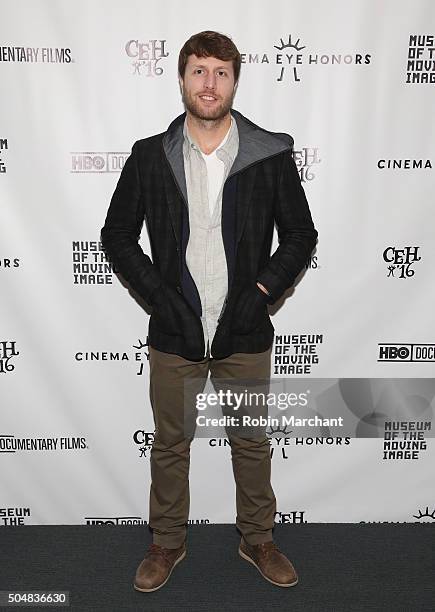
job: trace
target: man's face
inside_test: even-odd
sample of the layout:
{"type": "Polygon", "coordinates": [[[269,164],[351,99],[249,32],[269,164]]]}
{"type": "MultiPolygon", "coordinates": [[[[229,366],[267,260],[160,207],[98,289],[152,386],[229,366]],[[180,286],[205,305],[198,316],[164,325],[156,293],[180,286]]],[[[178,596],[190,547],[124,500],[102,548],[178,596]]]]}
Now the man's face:
{"type": "Polygon", "coordinates": [[[232,106],[235,90],[234,74],[232,61],[225,61],[212,57],[198,57],[194,55],[189,55],[183,79],[179,78],[182,91],[182,98],[186,109],[195,117],[202,120],[217,120],[226,116],[232,106]]]}

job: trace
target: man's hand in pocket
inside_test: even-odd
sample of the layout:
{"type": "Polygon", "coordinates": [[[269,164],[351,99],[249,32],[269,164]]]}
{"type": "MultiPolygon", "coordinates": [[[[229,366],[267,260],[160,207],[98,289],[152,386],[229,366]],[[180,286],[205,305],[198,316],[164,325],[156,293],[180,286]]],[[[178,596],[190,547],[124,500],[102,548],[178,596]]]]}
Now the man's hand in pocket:
{"type": "Polygon", "coordinates": [[[234,308],[232,329],[236,333],[241,334],[245,334],[249,333],[261,324],[265,314],[266,306],[269,300],[269,297],[256,283],[241,292],[234,308]]]}

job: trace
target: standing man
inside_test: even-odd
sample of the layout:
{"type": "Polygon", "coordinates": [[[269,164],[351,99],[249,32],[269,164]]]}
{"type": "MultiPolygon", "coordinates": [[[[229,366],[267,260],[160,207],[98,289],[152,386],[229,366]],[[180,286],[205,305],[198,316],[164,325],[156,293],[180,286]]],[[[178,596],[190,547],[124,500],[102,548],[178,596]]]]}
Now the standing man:
{"type": "MultiPolygon", "coordinates": [[[[133,289],[153,307],[149,323],[150,397],[155,424],[155,437],[151,453],[150,526],[153,530],[153,543],[136,571],[134,588],[148,593],[164,586],[176,564],[186,556],[185,540],[189,508],[189,466],[191,437],[185,431],[184,384],[190,379],[206,380],[209,372],[214,379],[269,379],[274,330],[267,309],[291,286],[313,250],[317,235],[292,154],[293,139],[288,134],[267,132],[231,108],[240,72],[241,56],[230,38],[210,30],[192,36],[180,50],[178,66],[179,82],[186,112],[176,118],[165,132],[136,142],[121,174],[101,234],[103,245],[116,267],[133,289]],[[137,244],[145,218],[148,232],[152,259],[137,244]],[[278,228],[279,246],[270,256],[274,224],[278,228]]],[[[242,536],[239,549],[240,556],[254,565],[265,578],[277,586],[288,587],[297,584],[297,575],[290,561],[278,549],[272,539],[276,503],[270,480],[271,457],[267,436],[248,438],[230,436],[231,452],[236,486],[237,526],[242,536]]]]}

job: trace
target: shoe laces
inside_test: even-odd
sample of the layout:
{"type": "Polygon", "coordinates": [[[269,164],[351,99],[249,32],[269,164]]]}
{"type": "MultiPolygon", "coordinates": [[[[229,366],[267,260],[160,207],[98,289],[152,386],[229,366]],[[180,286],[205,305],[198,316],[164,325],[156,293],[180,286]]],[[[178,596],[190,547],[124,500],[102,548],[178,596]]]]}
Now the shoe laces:
{"type": "Polygon", "coordinates": [[[273,552],[279,552],[279,550],[275,543],[273,542],[268,541],[257,545],[256,546],[258,554],[265,557],[267,556],[273,552]]]}
{"type": "Polygon", "coordinates": [[[152,543],[150,546],[146,555],[147,557],[156,556],[162,557],[167,565],[171,565],[172,561],[170,557],[170,553],[169,551],[170,549],[165,548],[159,545],[152,543]]]}

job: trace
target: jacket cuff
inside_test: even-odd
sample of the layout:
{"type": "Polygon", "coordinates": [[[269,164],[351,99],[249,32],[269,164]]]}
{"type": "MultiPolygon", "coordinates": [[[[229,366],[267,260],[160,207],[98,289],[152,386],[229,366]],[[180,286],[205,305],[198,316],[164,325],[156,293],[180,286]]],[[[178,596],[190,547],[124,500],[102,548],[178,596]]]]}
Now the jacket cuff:
{"type": "Polygon", "coordinates": [[[259,279],[256,283],[256,288],[258,292],[263,299],[265,303],[269,304],[270,302],[271,297],[271,293],[268,287],[263,284],[259,279]],[[267,291],[267,293],[266,293],[258,286],[257,282],[258,282],[264,286],[264,287],[267,291]]]}
{"type": "Polygon", "coordinates": [[[288,288],[292,286],[294,280],[290,281],[287,278],[285,282],[283,282],[283,279],[271,271],[265,268],[260,274],[257,279],[269,292],[269,296],[264,295],[267,299],[267,303],[271,305],[275,303],[283,294],[288,288]]]}

